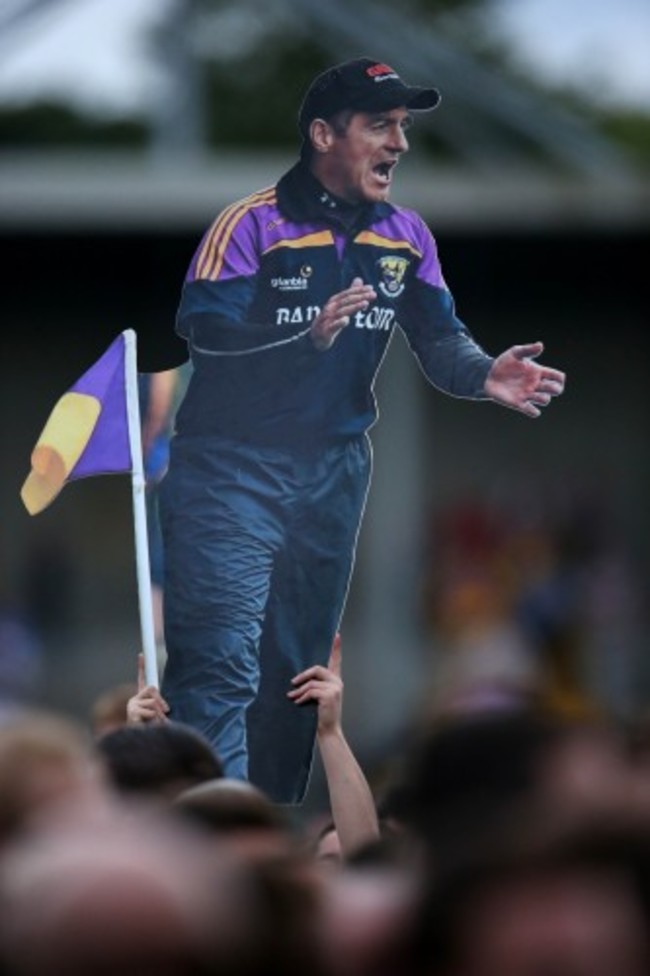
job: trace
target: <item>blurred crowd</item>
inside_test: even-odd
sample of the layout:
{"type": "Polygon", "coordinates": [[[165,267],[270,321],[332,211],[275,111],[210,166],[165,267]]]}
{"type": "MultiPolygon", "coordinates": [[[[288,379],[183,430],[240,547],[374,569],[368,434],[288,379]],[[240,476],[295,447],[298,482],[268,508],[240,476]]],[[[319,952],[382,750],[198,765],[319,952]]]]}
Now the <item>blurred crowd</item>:
{"type": "Polygon", "coordinates": [[[298,708],[317,708],[319,749],[329,792],[330,816],[299,817],[297,809],[277,806],[251,784],[224,778],[219,758],[199,733],[172,720],[158,688],[146,685],[141,657],[137,681],[109,688],[89,705],[87,722],[28,705],[4,714],[0,730],[0,973],[4,976],[162,976],[276,976],[396,976],[641,976],[650,970],[650,735],[643,722],[625,724],[599,715],[566,716],[526,688],[461,700],[445,699],[406,735],[397,755],[387,757],[381,776],[365,775],[344,735],[340,641],[337,637],[328,668],[316,667],[297,675],[288,693],[298,708]]]}
{"type": "Polygon", "coordinates": [[[638,559],[608,501],[607,490],[597,484],[527,484],[523,478],[503,492],[495,486],[478,496],[456,499],[450,505],[436,508],[425,536],[422,597],[424,626],[435,646],[432,681],[436,698],[485,693],[518,694],[526,689],[561,714],[586,717],[611,712],[622,720],[642,707],[646,696],[648,672],[645,662],[647,587],[638,559]]]}
{"type": "MultiPolygon", "coordinates": [[[[650,970],[650,720],[643,713],[643,689],[629,679],[638,672],[639,594],[632,565],[598,505],[578,494],[564,493],[551,505],[520,493],[517,498],[484,497],[436,513],[424,562],[423,620],[435,646],[433,674],[406,727],[364,771],[344,734],[341,641],[337,636],[328,665],[297,674],[286,692],[297,708],[317,708],[317,745],[330,803],[327,813],[278,806],[252,784],[225,778],[219,757],[199,733],[173,720],[158,688],[146,684],[142,655],[133,674],[88,702],[84,720],[37,705],[42,655],[38,628],[6,609],[0,614],[0,976],[360,976],[645,976],[650,970]]],[[[165,381],[142,390],[151,523],[155,529],[156,488],[166,462],[168,419],[176,385],[165,381]]],[[[65,575],[59,562],[41,559],[31,587],[51,629],[60,622],[58,587],[65,575]]],[[[162,642],[160,537],[153,531],[150,538],[157,641],[162,642]]]]}

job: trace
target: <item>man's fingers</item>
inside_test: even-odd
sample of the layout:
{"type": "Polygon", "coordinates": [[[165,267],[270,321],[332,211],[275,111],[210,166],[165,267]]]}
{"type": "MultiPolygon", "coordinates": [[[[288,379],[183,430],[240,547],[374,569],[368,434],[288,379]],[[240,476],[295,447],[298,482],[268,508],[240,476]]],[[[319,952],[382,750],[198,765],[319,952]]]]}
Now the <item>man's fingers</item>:
{"type": "Polygon", "coordinates": [[[156,708],[151,704],[144,704],[142,702],[139,711],[141,718],[150,720],[158,717],[158,713],[156,708]]]}
{"type": "Polygon", "coordinates": [[[151,703],[157,705],[162,709],[168,711],[169,707],[166,701],[164,700],[155,686],[149,686],[139,693],[139,700],[147,704],[151,703]]]}
{"type": "Polygon", "coordinates": [[[348,288],[343,290],[348,292],[355,291],[364,290],[375,293],[373,287],[364,283],[360,277],[355,277],[348,288]]]}
{"type": "Polygon", "coordinates": [[[538,341],[539,342],[512,346],[512,354],[519,360],[522,360],[528,358],[535,358],[541,354],[544,350],[544,346],[542,342],[538,341]]]}
{"type": "Polygon", "coordinates": [[[540,392],[546,393],[551,396],[555,396],[559,395],[563,392],[564,388],[563,384],[549,381],[545,381],[538,384],[537,390],[540,392]]]}
{"type": "Polygon", "coordinates": [[[341,308],[363,307],[376,298],[376,292],[369,286],[362,285],[361,287],[354,287],[339,293],[331,298],[330,302],[341,308]]]}
{"type": "Polygon", "coordinates": [[[317,348],[324,350],[329,349],[341,331],[350,324],[352,316],[367,307],[377,296],[371,286],[365,285],[360,278],[355,278],[349,288],[330,297],[312,325],[312,336],[317,348]]]}
{"type": "Polygon", "coordinates": [[[287,696],[292,699],[295,704],[301,704],[307,701],[314,701],[318,700],[318,694],[312,689],[303,689],[301,688],[287,693],[287,696]]]}
{"type": "Polygon", "coordinates": [[[316,697],[320,695],[323,689],[323,683],[315,680],[310,680],[310,681],[295,688],[287,692],[287,696],[295,699],[306,695],[316,697]]]}
{"type": "Polygon", "coordinates": [[[335,690],[331,687],[318,682],[309,682],[308,684],[287,692],[287,696],[296,704],[302,704],[309,701],[318,702],[335,701],[335,690]]]}
{"type": "Polygon", "coordinates": [[[287,697],[295,698],[306,694],[319,699],[323,699],[341,694],[343,689],[342,682],[333,680],[328,681],[317,678],[312,678],[287,691],[287,697]]]}
{"type": "Polygon", "coordinates": [[[541,415],[541,411],[530,401],[526,401],[523,405],[518,408],[521,412],[528,416],[532,418],[537,418],[541,415]]]}
{"type": "Polygon", "coordinates": [[[327,680],[331,675],[327,668],[320,665],[314,665],[300,673],[293,678],[291,680],[292,685],[298,685],[310,679],[316,678],[322,680],[327,680]]]}
{"type": "Polygon", "coordinates": [[[550,403],[551,399],[551,395],[547,393],[537,391],[529,397],[529,402],[533,403],[539,406],[546,406],[550,403]]]}
{"type": "Polygon", "coordinates": [[[349,295],[338,299],[332,303],[331,309],[334,315],[348,314],[352,314],[363,309],[367,308],[372,298],[364,294],[359,295],[349,295]]]}
{"type": "Polygon", "coordinates": [[[562,394],[564,390],[564,375],[558,371],[545,370],[542,375],[533,392],[527,399],[538,405],[545,406],[550,402],[551,398],[562,394]]]}
{"type": "Polygon", "coordinates": [[[558,395],[562,393],[564,389],[566,380],[565,374],[557,370],[545,369],[540,386],[542,388],[553,395],[558,395]]]}

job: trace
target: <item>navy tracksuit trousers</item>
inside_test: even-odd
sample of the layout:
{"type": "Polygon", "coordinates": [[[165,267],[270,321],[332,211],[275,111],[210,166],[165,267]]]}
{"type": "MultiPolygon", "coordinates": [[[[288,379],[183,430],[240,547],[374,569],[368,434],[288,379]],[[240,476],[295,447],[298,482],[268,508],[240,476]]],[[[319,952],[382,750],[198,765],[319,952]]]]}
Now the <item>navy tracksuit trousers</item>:
{"type": "Polygon", "coordinates": [[[316,728],[316,706],[296,706],[286,695],[292,677],[313,664],[326,664],[343,609],[352,568],[357,535],[370,479],[371,453],[365,436],[325,449],[302,453],[248,445],[213,437],[178,437],[173,440],[170,467],[161,488],[161,520],[165,550],[165,636],[168,656],[162,690],[171,708],[171,717],[195,727],[212,742],[229,777],[251,780],[278,803],[299,803],[303,798],[311,770],[316,728]]]}

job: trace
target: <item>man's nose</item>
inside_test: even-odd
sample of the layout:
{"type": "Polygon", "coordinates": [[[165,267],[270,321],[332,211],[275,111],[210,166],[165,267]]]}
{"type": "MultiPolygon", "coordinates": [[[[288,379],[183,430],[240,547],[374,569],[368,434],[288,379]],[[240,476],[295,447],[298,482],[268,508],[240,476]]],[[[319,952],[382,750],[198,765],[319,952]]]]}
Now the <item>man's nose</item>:
{"type": "Polygon", "coordinates": [[[392,131],[391,146],[395,151],[402,153],[408,151],[409,145],[404,129],[400,126],[395,126],[392,131]]]}

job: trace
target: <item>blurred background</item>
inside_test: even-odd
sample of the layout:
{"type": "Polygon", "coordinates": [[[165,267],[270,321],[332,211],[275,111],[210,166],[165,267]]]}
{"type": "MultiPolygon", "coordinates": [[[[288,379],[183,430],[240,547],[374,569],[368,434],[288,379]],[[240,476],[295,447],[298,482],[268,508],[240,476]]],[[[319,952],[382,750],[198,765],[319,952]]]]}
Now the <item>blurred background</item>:
{"type": "MultiPolygon", "coordinates": [[[[411,83],[436,84],[444,96],[439,110],[418,120],[393,192],[393,202],[416,208],[432,226],[459,315],[491,354],[517,342],[545,340],[544,362],[568,372],[567,392],[536,422],[496,407],[446,398],[427,385],[397,334],[376,386],[382,415],[373,433],[375,472],[343,628],[346,729],[362,762],[372,770],[408,730],[445,702],[471,695],[500,697],[535,689],[566,713],[631,717],[647,710],[650,681],[647,647],[650,534],[647,416],[647,273],[650,230],[650,8],[645,0],[405,0],[274,0],[5,0],[0,8],[0,238],[3,296],[0,512],[0,704],[35,699],[85,717],[95,696],[114,683],[134,679],[139,633],[129,478],[119,476],[72,483],[46,512],[32,520],[18,498],[33,446],[54,403],[125,327],[137,330],[140,370],[157,373],[177,361],[173,322],[184,273],[201,234],[224,204],[276,180],[297,156],[297,104],[313,75],[334,62],[364,54],[388,61],[411,83]]],[[[311,803],[322,802],[317,771],[311,803]]]]}

